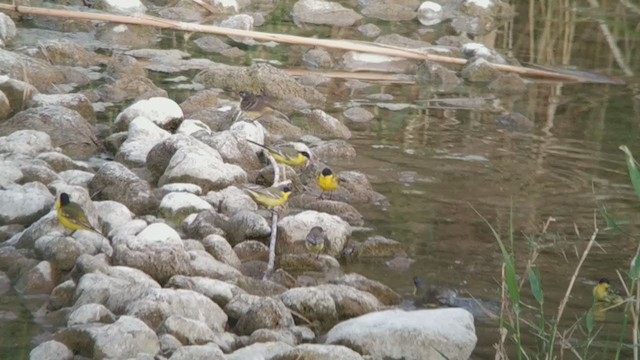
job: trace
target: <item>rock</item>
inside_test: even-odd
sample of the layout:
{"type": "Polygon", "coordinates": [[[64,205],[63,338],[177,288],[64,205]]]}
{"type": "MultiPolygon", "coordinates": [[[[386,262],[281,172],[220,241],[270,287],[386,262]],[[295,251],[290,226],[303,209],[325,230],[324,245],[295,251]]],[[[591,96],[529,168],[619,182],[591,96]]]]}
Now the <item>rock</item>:
{"type": "Polygon", "coordinates": [[[329,69],[333,67],[333,60],[331,56],[327,50],[320,48],[312,48],[305,52],[302,59],[303,63],[308,67],[313,69],[322,68],[329,68],[329,69]]]}
{"type": "MultiPolygon", "coordinates": [[[[316,186],[306,189],[313,192],[313,194],[305,194],[295,198],[288,203],[306,210],[313,210],[338,216],[353,226],[362,226],[364,222],[362,215],[352,206],[344,202],[328,200],[319,200],[315,194],[315,193],[320,194],[321,190],[316,186]]],[[[324,196],[334,197],[332,194],[324,196]]]]}
{"type": "Polygon", "coordinates": [[[218,190],[234,184],[246,182],[247,175],[244,170],[236,165],[229,164],[225,164],[216,150],[200,146],[187,146],[179,149],[174,153],[164,173],[160,178],[158,182],[159,186],[172,182],[188,182],[196,184],[202,187],[203,191],[218,190]]]}
{"type": "Polygon", "coordinates": [[[49,212],[55,202],[55,199],[43,184],[36,182],[32,182],[21,186],[19,185],[10,186],[5,189],[0,190],[0,225],[13,224],[18,224],[29,225],[41,217],[49,212]]]}
{"type": "Polygon", "coordinates": [[[211,135],[211,129],[203,122],[199,120],[194,120],[189,119],[182,121],[180,125],[176,131],[176,134],[192,135],[200,131],[202,131],[208,135],[211,135]]]}
{"type": "Polygon", "coordinates": [[[57,285],[52,291],[50,295],[49,301],[47,305],[47,310],[52,310],[52,311],[60,309],[64,307],[69,307],[73,306],[74,295],[76,286],[75,282],[72,280],[67,280],[57,285]]]}
{"type": "Polygon", "coordinates": [[[250,342],[254,343],[277,342],[281,342],[293,346],[297,345],[298,341],[294,333],[288,329],[259,329],[253,332],[250,337],[250,342]]]}
{"type": "Polygon", "coordinates": [[[354,288],[363,291],[373,294],[383,305],[396,305],[400,303],[402,299],[400,295],[387,286],[379,282],[367,278],[357,273],[349,273],[351,274],[346,274],[330,281],[330,283],[335,284],[346,285],[354,288]]]}
{"type": "Polygon", "coordinates": [[[263,238],[268,236],[271,232],[271,228],[266,219],[255,212],[243,210],[235,213],[229,220],[227,226],[224,228],[227,235],[227,240],[233,245],[248,239],[263,238]]]}
{"type": "MultiPolygon", "coordinates": [[[[189,118],[190,115],[198,111],[209,108],[217,106],[219,102],[219,95],[220,91],[215,89],[204,89],[206,90],[199,91],[189,97],[182,102],[180,106],[184,114],[185,118],[189,118]]],[[[197,44],[198,40],[203,39],[202,37],[198,39],[193,42],[197,44]]],[[[219,39],[219,36],[214,38],[219,39]]],[[[207,36],[203,38],[210,37],[207,36]]]]}
{"type": "Polygon", "coordinates": [[[371,236],[358,248],[358,255],[361,257],[382,257],[405,256],[407,255],[401,243],[397,241],[380,236],[371,236]]]}
{"type": "Polygon", "coordinates": [[[303,23],[348,27],[353,25],[357,22],[362,19],[362,16],[353,10],[346,8],[339,3],[320,0],[298,0],[293,6],[291,13],[293,20],[296,24],[303,23]]]}
{"type": "Polygon", "coordinates": [[[275,116],[266,114],[266,115],[261,117],[260,122],[264,127],[269,135],[272,135],[272,140],[286,140],[295,141],[299,139],[303,134],[302,129],[294,125],[285,119],[281,116],[275,116]]]}
{"type": "Polygon", "coordinates": [[[346,193],[341,192],[336,194],[331,198],[335,200],[346,201],[352,204],[357,203],[365,203],[379,205],[386,205],[387,201],[384,196],[374,191],[365,174],[354,171],[341,171],[338,175],[341,180],[340,185],[340,189],[346,191],[346,193]]]}
{"type": "Polygon", "coordinates": [[[20,180],[21,183],[26,183],[35,182],[47,185],[57,180],[62,180],[46,163],[38,161],[32,161],[22,166],[19,169],[22,174],[22,178],[20,180]]]}
{"type": "Polygon", "coordinates": [[[82,67],[87,68],[93,65],[96,65],[98,61],[96,54],[87,50],[79,44],[75,42],[67,40],[53,40],[47,42],[41,46],[40,50],[47,61],[55,65],[62,65],[76,67],[82,67]]]}
{"type": "Polygon", "coordinates": [[[206,345],[198,345],[184,346],[177,349],[168,360],[225,360],[224,354],[217,345],[211,343],[206,345]]]}
{"type": "Polygon", "coordinates": [[[50,294],[55,286],[58,275],[52,267],[51,263],[47,261],[41,261],[35,266],[23,273],[16,283],[15,288],[18,292],[26,295],[41,294],[50,294]]]}
{"type": "Polygon", "coordinates": [[[258,329],[269,328],[267,329],[284,328],[289,327],[294,325],[294,321],[290,312],[280,300],[271,298],[261,298],[248,308],[247,312],[242,315],[238,320],[234,329],[237,334],[244,335],[249,335],[258,329]]]}
{"type": "Polygon", "coordinates": [[[95,200],[111,200],[116,201],[124,205],[134,213],[140,215],[155,212],[159,204],[158,199],[153,195],[149,183],[140,178],[130,170],[120,163],[114,162],[108,162],[100,168],[92,180],[89,185],[90,192],[95,195],[95,200]]]}
{"type": "Polygon", "coordinates": [[[61,153],[57,152],[50,151],[48,152],[40,153],[36,158],[45,162],[49,165],[50,168],[59,173],[69,170],[80,170],[87,171],[92,170],[85,163],[73,160],[67,156],[61,153]]]}
{"type": "Polygon", "coordinates": [[[160,97],[154,97],[146,100],[141,100],[128,107],[117,116],[114,122],[114,128],[118,131],[122,131],[126,130],[130,122],[139,117],[145,117],[161,128],[169,131],[176,130],[183,117],[183,112],[179,105],[174,101],[168,98],[160,97]]]}
{"type": "Polygon", "coordinates": [[[146,295],[130,303],[126,308],[125,312],[130,315],[135,316],[143,320],[151,327],[155,329],[159,328],[166,319],[173,315],[177,315],[185,318],[203,322],[207,327],[215,332],[223,332],[227,322],[227,316],[218,305],[205,296],[194,291],[178,289],[151,289],[146,295]]]}
{"type": "Polygon", "coordinates": [[[374,119],[374,115],[369,111],[357,106],[349,108],[343,112],[343,116],[348,121],[347,123],[348,127],[352,129],[363,130],[367,129],[370,125],[372,119],[374,119]]]}
{"type": "Polygon", "coordinates": [[[364,359],[361,355],[345,346],[313,344],[301,344],[288,351],[278,354],[270,359],[275,360],[294,360],[298,359],[313,360],[335,359],[346,360],[360,360],[364,359]]]}
{"type": "Polygon", "coordinates": [[[345,70],[350,72],[367,71],[384,72],[398,74],[398,73],[411,74],[415,73],[416,69],[416,64],[415,60],[376,54],[371,54],[352,51],[347,51],[342,57],[342,65],[345,70]]]}
{"type": "Polygon", "coordinates": [[[235,186],[230,186],[218,192],[210,192],[205,196],[206,201],[215,206],[223,214],[231,216],[242,210],[255,211],[258,209],[257,205],[247,193],[235,186]]]}
{"type": "Polygon", "coordinates": [[[388,3],[382,2],[374,2],[374,3],[364,6],[361,11],[364,16],[387,21],[406,21],[414,19],[416,16],[415,8],[401,4],[388,3]]]}
{"type": "Polygon", "coordinates": [[[9,239],[15,235],[23,231],[24,230],[24,226],[15,224],[11,225],[8,225],[0,226],[0,243],[1,243],[9,239]]]}
{"type": "Polygon", "coordinates": [[[5,94],[0,89],[0,122],[6,120],[10,115],[13,111],[10,104],[9,100],[5,94]]]}
{"type": "Polygon", "coordinates": [[[378,358],[433,359],[445,356],[449,359],[469,359],[477,341],[473,323],[473,316],[465,310],[459,309],[439,309],[414,311],[392,310],[372,313],[340,323],[328,332],[325,344],[343,344],[363,354],[378,358]]]}
{"type": "Polygon", "coordinates": [[[0,136],[5,136],[19,130],[25,130],[30,129],[45,132],[50,136],[53,146],[60,147],[64,153],[70,156],[75,157],[85,158],[97,153],[99,149],[99,144],[87,120],[81,116],[78,112],[61,106],[45,106],[25,110],[18,113],[8,120],[0,124],[0,136]]]}
{"type": "Polygon", "coordinates": [[[159,179],[165,171],[171,159],[178,149],[188,146],[200,146],[206,149],[206,145],[192,137],[181,134],[174,134],[154,146],[149,152],[147,156],[146,163],[147,170],[149,171],[155,180],[159,179]]]}
{"type": "Polygon", "coordinates": [[[122,315],[115,323],[106,325],[82,325],[65,328],[56,334],[56,339],[65,344],[76,354],[91,358],[99,358],[104,359],[113,358],[124,359],[138,356],[140,354],[147,354],[151,355],[156,354],[159,350],[159,343],[156,334],[142,321],[133,317],[122,315]]]}
{"type": "Polygon", "coordinates": [[[163,356],[168,357],[179,348],[183,345],[174,336],[167,334],[162,334],[157,338],[159,338],[160,348],[160,354],[163,356]]]}
{"type": "Polygon", "coordinates": [[[16,28],[15,24],[11,18],[7,15],[1,12],[0,17],[0,47],[4,47],[12,42],[16,35],[16,28]]]}
{"type": "Polygon", "coordinates": [[[103,305],[101,304],[85,304],[75,309],[68,317],[67,326],[72,327],[78,325],[82,325],[96,323],[110,324],[116,322],[116,316],[103,305]]]}
{"type": "MultiPolygon", "coordinates": [[[[204,36],[200,37],[194,41],[195,45],[201,50],[206,53],[221,53],[226,50],[230,49],[232,47],[226,43],[218,36],[208,35],[210,36],[204,36]]],[[[214,103],[210,105],[216,105],[214,103]]]]}
{"type": "Polygon", "coordinates": [[[501,54],[494,50],[489,48],[485,45],[480,43],[469,42],[464,44],[461,48],[462,54],[465,58],[470,60],[469,63],[478,58],[482,58],[491,63],[506,64],[508,63],[501,54]]]}
{"type": "MultiPolygon", "coordinates": [[[[238,15],[233,15],[219,23],[219,26],[225,28],[237,29],[250,31],[253,30],[253,26],[254,20],[250,15],[244,14],[236,14],[238,15]]],[[[236,36],[228,35],[233,40],[239,42],[245,42],[245,38],[240,36],[236,36]]],[[[252,43],[253,39],[247,39],[252,43]]]]}
{"type": "Polygon", "coordinates": [[[172,228],[165,224],[161,223],[155,223],[146,227],[145,229],[134,235],[124,236],[114,236],[112,240],[114,250],[113,263],[140,269],[161,283],[166,282],[169,278],[175,274],[189,274],[189,256],[185,250],[181,238],[172,228]]]}
{"type": "Polygon", "coordinates": [[[206,251],[219,261],[238,269],[242,266],[240,260],[227,240],[221,236],[216,234],[211,234],[204,238],[202,242],[206,251]]]}
{"type": "Polygon", "coordinates": [[[370,23],[358,26],[357,30],[364,36],[370,38],[376,37],[380,35],[381,31],[379,27],[374,24],[370,23]]]}
{"type": "Polygon", "coordinates": [[[113,83],[104,84],[98,87],[95,91],[102,101],[107,102],[119,103],[128,100],[136,100],[147,99],[157,97],[164,97],[168,96],[166,91],[156,86],[153,81],[143,76],[126,76],[118,79],[113,83]]]}
{"type": "Polygon", "coordinates": [[[497,78],[500,74],[500,72],[492,67],[486,59],[482,58],[476,58],[473,62],[468,62],[462,70],[461,73],[461,77],[471,82],[488,82],[493,80],[497,78]]]}
{"type": "Polygon", "coordinates": [[[354,147],[346,141],[342,140],[330,140],[328,141],[323,141],[318,144],[311,147],[313,153],[316,157],[325,161],[338,159],[345,160],[352,160],[356,158],[356,152],[354,147]]]}
{"type": "Polygon", "coordinates": [[[219,280],[196,276],[192,276],[174,275],[165,285],[165,287],[192,290],[204,295],[212,300],[221,307],[226,306],[233,297],[238,294],[244,293],[244,291],[236,286],[219,280]]]}
{"type": "Polygon", "coordinates": [[[119,0],[96,0],[93,6],[98,10],[102,10],[108,13],[131,16],[144,14],[146,11],[146,7],[138,0],[123,1],[119,0]]]}
{"type": "Polygon", "coordinates": [[[131,167],[141,167],[145,166],[146,161],[149,151],[157,144],[172,135],[168,131],[164,130],[157,126],[150,120],[145,117],[140,116],[130,122],[127,138],[120,147],[115,157],[116,161],[121,162],[131,167]]]}
{"type": "Polygon", "coordinates": [[[198,186],[194,184],[186,183],[171,183],[163,185],[160,189],[163,194],[163,197],[170,193],[186,193],[196,195],[198,196],[202,195],[202,189],[198,186]]]}
{"type": "Polygon", "coordinates": [[[430,1],[424,1],[420,6],[417,11],[417,17],[420,23],[426,26],[430,26],[438,24],[444,20],[444,12],[442,7],[440,4],[430,1]]]}
{"type": "Polygon", "coordinates": [[[535,123],[524,115],[520,113],[505,112],[496,118],[496,124],[500,127],[512,131],[525,132],[530,131],[535,128],[535,123]]]}
{"type": "Polygon", "coordinates": [[[231,266],[217,260],[206,251],[193,250],[188,252],[190,257],[191,275],[194,276],[203,276],[216,279],[227,280],[235,279],[241,276],[241,274],[239,270],[231,266]]]}
{"type": "Polygon", "coordinates": [[[324,139],[338,138],[339,139],[347,139],[351,138],[351,133],[348,128],[337,119],[325,113],[324,111],[318,109],[307,113],[305,117],[307,121],[306,120],[305,126],[308,133],[324,139]]]}
{"type": "Polygon", "coordinates": [[[397,256],[392,259],[385,262],[385,265],[391,269],[392,270],[398,272],[402,272],[407,271],[410,267],[416,260],[405,256],[397,256]]]}
{"type": "Polygon", "coordinates": [[[186,216],[192,213],[196,213],[201,211],[213,209],[213,207],[207,202],[194,194],[179,192],[173,192],[164,196],[160,204],[159,209],[160,216],[166,219],[171,223],[176,224],[180,224],[186,216]]]}
{"type": "Polygon", "coordinates": [[[526,81],[516,74],[511,73],[509,74],[501,74],[494,80],[488,85],[488,89],[498,92],[509,94],[520,93],[526,91],[526,81]]]}
{"type": "Polygon", "coordinates": [[[68,170],[59,173],[58,176],[62,181],[69,185],[82,187],[87,188],[89,187],[89,184],[95,175],[94,173],[80,170],[68,170]]]}
{"type": "Polygon", "coordinates": [[[159,31],[153,27],[137,25],[113,24],[105,24],[96,30],[96,39],[105,43],[122,48],[145,48],[154,46],[158,41],[159,31]]]}
{"type": "MultiPolygon", "coordinates": [[[[62,343],[54,340],[50,340],[40,344],[32,350],[29,355],[29,360],[72,360],[74,356],[73,352],[66,346],[62,343]]],[[[1,14],[5,16],[7,15],[1,14]]]]}
{"type": "Polygon", "coordinates": [[[282,342],[257,342],[237,350],[225,356],[226,360],[234,360],[257,359],[272,359],[273,357],[285,352],[291,348],[291,346],[282,342]]]}
{"type": "Polygon", "coordinates": [[[118,202],[106,200],[108,201],[98,201],[94,202],[95,207],[102,224],[102,229],[105,234],[109,234],[111,231],[132,220],[134,214],[124,205],[118,202]]]}
{"type": "Polygon", "coordinates": [[[301,287],[288,290],[279,296],[280,298],[287,307],[300,314],[310,321],[318,324],[320,329],[326,330],[330,328],[338,322],[338,314],[335,302],[330,294],[317,287],[301,287]]]}
{"type": "Polygon", "coordinates": [[[211,134],[207,134],[203,133],[197,134],[194,137],[218,151],[224,162],[234,164],[240,166],[244,169],[257,169],[263,167],[253,152],[251,146],[245,141],[239,140],[239,138],[230,131],[221,131],[211,134]]]}
{"type": "Polygon", "coordinates": [[[285,287],[272,281],[268,280],[262,280],[261,277],[256,277],[244,276],[236,279],[235,283],[239,287],[251,294],[265,297],[266,296],[276,296],[281,294],[287,290],[285,287]]]}
{"type": "Polygon", "coordinates": [[[225,235],[225,231],[221,228],[226,227],[228,220],[225,216],[213,211],[203,211],[196,215],[194,214],[188,216],[183,223],[183,228],[187,236],[200,239],[212,234],[225,235]]]}
{"type": "Polygon", "coordinates": [[[260,301],[261,297],[253,295],[246,293],[240,293],[233,297],[227,304],[224,308],[225,313],[229,316],[230,323],[234,323],[249,310],[249,308],[260,301]]]}
{"type": "Polygon", "coordinates": [[[252,240],[248,240],[240,243],[234,246],[233,248],[236,253],[241,261],[244,262],[252,260],[257,260],[268,261],[268,247],[264,244],[258,241],[252,240]]]}
{"type": "Polygon", "coordinates": [[[180,341],[184,345],[201,345],[213,341],[215,334],[207,325],[200,321],[187,318],[177,315],[172,315],[167,318],[159,329],[159,333],[163,334],[163,333],[172,335],[180,341]]]}
{"type": "Polygon", "coordinates": [[[452,88],[462,83],[462,80],[457,76],[456,72],[449,69],[439,64],[430,61],[426,61],[417,68],[416,79],[417,83],[423,86],[431,86],[445,88],[445,89],[452,88]]]}
{"type": "MultiPolygon", "coordinates": [[[[26,104],[34,95],[40,92],[32,85],[26,82],[10,78],[9,76],[4,75],[0,75],[0,91],[2,91],[7,98],[11,107],[11,114],[16,113],[24,109],[26,104]]],[[[0,118],[3,120],[6,118],[0,118]]]]}
{"type": "Polygon", "coordinates": [[[46,260],[52,263],[57,268],[64,271],[71,270],[75,264],[77,258],[84,253],[96,254],[96,248],[91,249],[72,238],[56,232],[52,232],[37,239],[35,243],[35,251],[38,258],[46,260]]]}
{"type": "Polygon", "coordinates": [[[310,229],[315,226],[321,226],[327,235],[328,240],[325,245],[325,252],[331,255],[335,255],[341,252],[346,242],[347,238],[351,233],[351,228],[345,221],[336,216],[331,215],[308,210],[292,216],[288,216],[280,220],[278,224],[278,235],[277,247],[280,253],[306,253],[305,240],[310,229]]]}
{"type": "MultiPolygon", "coordinates": [[[[61,83],[65,80],[63,73],[50,64],[44,61],[27,56],[17,52],[8,51],[0,48],[0,62],[3,66],[2,73],[12,78],[17,79],[23,78],[25,69],[28,69],[29,75],[29,83],[34,87],[40,91],[52,90],[52,85],[61,83]]],[[[1,89],[7,96],[15,110],[17,105],[13,103],[12,98],[3,87],[1,89]]]]}

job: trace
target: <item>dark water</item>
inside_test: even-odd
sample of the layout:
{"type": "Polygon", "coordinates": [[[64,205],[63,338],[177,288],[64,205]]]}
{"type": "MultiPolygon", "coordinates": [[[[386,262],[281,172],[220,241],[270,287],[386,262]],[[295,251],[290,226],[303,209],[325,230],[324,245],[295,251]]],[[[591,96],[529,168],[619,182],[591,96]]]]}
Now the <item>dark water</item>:
{"type": "MultiPolygon", "coordinates": [[[[490,230],[474,210],[483,215],[504,238],[508,240],[509,220],[513,215],[514,242],[520,271],[525,266],[530,248],[527,238],[540,237],[540,253],[536,262],[544,285],[546,312],[549,318],[555,313],[583,249],[594,229],[594,218],[599,229],[598,242],[581,269],[562,322],[561,331],[586,312],[591,304],[591,288],[598,278],[607,277],[619,286],[615,270],[626,271],[637,246],[637,239],[608,229],[597,209],[602,204],[616,219],[630,221],[625,230],[632,234],[638,234],[639,203],[630,186],[620,145],[625,144],[640,158],[640,147],[636,140],[640,131],[640,77],[624,77],[628,85],[597,85],[531,82],[524,93],[503,95],[489,91],[482,85],[442,93],[415,85],[397,84],[376,85],[352,93],[347,102],[344,96],[330,98],[328,111],[337,116],[354,101],[377,115],[366,130],[355,131],[351,141],[359,154],[356,162],[330,164],[338,170],[355,169],[368,175],[375,189],[389,198],[390,206],[384,209],[360,208],[373,232],[402,242],[408,254],[417,260],[408,271],[401,273],[390,271],[381,260],[345,264],[344,271],[356,271],[389,285],[409,298],[414,274],[440,286],[449,286],[483,300],[500,300],[501,256],[490,230]],[[532,122],[532,127],[501,126],[496,105],[509,112],[522,114],[532,122]],[[470,110],[440,103],[440,109],[428,108],[436,98],[462,98],[485,99],[476,107],[470,110]],[[370,96],[382,92],[395,96],[389,103],[408,103],[415,107],[400,111],[391,111],[377,106],[370,96]],[[544,224],[551,216],[553,220],[544,235],[540,235],[544,224]]],[[[624,11],[616,1],[602,2],[598,12],[578,7],[579,19],[569,22],[576,27],[572,37],[564,43],[548,41],[544,51],[535,50],[535,62],[545,65],[561,65],[560,49],[570,43],[571,51],[566,62],[579,68],[622,76],[592,16],[609,20],[624,11]]],[[[26,305],[11,293],[0,300],[0,358],[23,358],[32,346],[36,335],[46,331],[32,316],[26,305]],[[17,320],[2,315],[5,310],[18,315],[17,320]]],[[[513,45],[510,50],[521,61],[529,61],[528,2],[520,1],[516,7],[517,12],[511,37],[502,27],[490,45],[500,48],[510,38],[513,45]]],[[[614,34],[625,58],[634,72],[640,73],[638,57],[639,34],[633,30],[639,19],[630,14],[624,23],[616,23],[614,34]]],[[[474,359],[493,359],[493,345],[498,339],[497,324],[489,322],[477,322],[479,340],[474,359]]],[[[596,347],[600,349],[614,346],[621,327],[621,312],[613,312],[607,319],[596,347]]],[[[535,17],[535,44],[541,46],[544,26],[556,26],[554,33],[563,27],[559,11],[548,22],[538,13],[535,17]]],[[[300,52],[281,45],[273,56],[289,66],[298,66],[300,52]]],[[[265,31],[291,30],[291,24],[270,22],[265,31]]],[[[404,27],[391,29],[406,35],[415,34],[415,28],[404,27]]],[[[330,89],[344,89],[343,81],[337,80],[330,89]]],[[[533,299],[525,289],[524,302],[533,305],[533,299]]],[[[583,336],[577,331],[571,339],[579,343],[583,336]]],[[[263,57],[268,54],[265,49],[250,54],[263,57]]],[[[348,38],[352,31],[339,34],[348,38]]]]}

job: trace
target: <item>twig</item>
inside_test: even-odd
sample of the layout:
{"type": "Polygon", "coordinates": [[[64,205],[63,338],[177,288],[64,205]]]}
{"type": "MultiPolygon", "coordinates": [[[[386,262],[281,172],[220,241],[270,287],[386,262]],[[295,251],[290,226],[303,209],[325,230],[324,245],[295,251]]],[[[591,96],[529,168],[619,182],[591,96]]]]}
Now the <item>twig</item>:
{"type": "MultiPolygon", "coordinates": [[[[625,62],[622,54],[616,43],[616,42],[606,23],[601,19],[596,19],[602,33],[610,49],[615,60],[618,65],[623,71],[627,76],[633,76],[633,72],[625,62]]],[[[599,8],[599,3],[595,0],[586,0],[592,8],[599,8]]]]}
{"type": "MultiPolygon", "coordinates": [[[[269,280],[275,269],[275,257],[277,233],[278,213],[275,209],[272,213],[272,218],[270,239],[268,265],[262,280],[269,280]]],[[[277,185],[279,181],[279,168],[274,158],[266,152],[266,155],[269,160],[274,172],[273,186],[277,185]]]]}

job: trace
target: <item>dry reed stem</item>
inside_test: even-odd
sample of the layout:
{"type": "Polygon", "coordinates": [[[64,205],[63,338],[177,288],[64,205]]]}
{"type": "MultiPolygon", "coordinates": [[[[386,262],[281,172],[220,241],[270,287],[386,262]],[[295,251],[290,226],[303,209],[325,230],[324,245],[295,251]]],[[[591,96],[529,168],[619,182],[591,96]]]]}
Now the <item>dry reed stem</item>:
{"type": "MultiPolygon", "coordinates": [[[[615,60],[618,65],[627,76],[633,76],[633,72],[626,63],[622,54],[612,34],[604,20],[600,19],[596,19],[600,29],[610,49],[615,60]]],[[[599,4],[597,0],[587,0],[590,6],[595,9],[599,8],[599,4]]]]}
{"type": "MultiPolygon", "coordinates": [[[[275,269],[275,257],[277,233],[278,213],[275,209],[272,213],[271,233],[270,235],[269,252],[268,265],[262,280],[268,280],[271,276],[275,269]]],[[[279,168],[274,158],[266,152],[265,153],[270,163],[274,170],[274,177],[273,186],[279,183],[279,168]]]]}

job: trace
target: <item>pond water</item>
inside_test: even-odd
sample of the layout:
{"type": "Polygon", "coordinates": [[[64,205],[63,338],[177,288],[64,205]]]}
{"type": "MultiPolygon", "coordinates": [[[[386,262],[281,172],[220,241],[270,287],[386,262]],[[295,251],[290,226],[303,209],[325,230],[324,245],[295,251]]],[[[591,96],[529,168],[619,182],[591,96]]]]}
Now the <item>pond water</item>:
{"type": "MultiPolygon", "coordinates": [[[[531,82],[524,93],[507,95],[491,92],[483,85],[440,92],[410,84],[376,84],[362,90],[329,94],[328,112],[338,116],[352,103],[356,102],[377,116],[366,129],[354,130],[350,142],[357,148],[357,161],[329,163],[336,170],[357,170],[367,174],[376,190],[388,198],[390,206],[383,208],[360,208],[372,233],[403,242],[406,252],[417,261],[405,272],[390,271],[383,260],[360,261],[344,264],[344,271],[355,271],[386,284],[410,299],[413,276],[420,276],[430,283],[458,289],[460,293],[488,301],[499,301],[502,258],[492,232],[475,211],[483,215],[507,240],[511,213],[520,274],[527,261],[531,238],[539,239],[540,254],[536,261],[543,282],[546,314],[555,314],[581,254],[594,229],[594,215],[599,229],[598,241],[583,265],[569,300],[560,330],[567,328],[591,307],[591,289],[599,277],[607,277],[620,288],[615,270],[626,271],[638,244],[637,239],[606,228],[606,222],[597,210],[601,204],[617,219],[629,221],[624,230],[638,235],[639,204],[630,185],[620,145],[625,144],[639,157],[640,148],[636,140],[640,131],[640,77],[625,77],[626,85],[568,84],[549,82],[531,82]],[[497,105],[508,112],[524,114],[534,126],[504,126],[498,123],[497,105]],[[394,112],[376,105],[381,102],[413,104],[412,108],[394,112]],[[483,100],[458,104],[433,100],[452,98],[483,100]],[[381,93],[393,95],[393,100],[380,101],[371,96],[381,93]],[[542,236],[543,224],[553,218],[542,236]]],[[[529,2],[521,1],[515,6],[518,14],[507,32],[503,27],[488,44],[499,49],[507,43],[517,59],[546,65],[571,64],[579,69],[621,75],[609,49],[592,16],[608,20],[625,11],[617,1],[602,2],[599,12],[577,7],[578,19],[565,20],[563,8],[548,19],[537,15],[539,2],[535,2],[535,51],[530,51],[529,2]],[[563,35],[545,38],[544,28],[563,35]],[[567,30],[567,24],[573,25],[573,32],[567,30]]],[[[0,303],[0,358],[18,358],[33,346],[34,336],[48,330],[30,319],[29,306],[16,301],[14,296],[5,296],[0,303]],[[25,315],[11,320],[11,314],[25,315]]],[[[635,73],[640,73],[639,49],[640,37],[635,29],[637,17],[615,24],[614,34],[628,64],[635,73]]],[[[479,341],[473,359],[494,359],[493,345],[499,338],[497,322],[476,322],[479,341]]],[[[613,346],[622,326],[621,312],[613,310],[607,319],[596,347],[603,350],[613,346]]],[[[288,65],[298,66],[295,53],[280,45],[274,56],[288,65]]],[[[290,23],[269,24],[264,31],[292,30],[290,23]]],[[[524,285],[523,301],[534,306],[534,300],[524,285]]],[[[329,89],[344,89],[343,80],[335,80],[329,89]]],[[[415,33],[415,28],[390,29],[403,34],[415,33]]],[[[577,331],[571,341],[578,342],[584,337],[577,331]]],[[[263,58],[268,51],[261,50],[258,54],[263,58]]]]}

